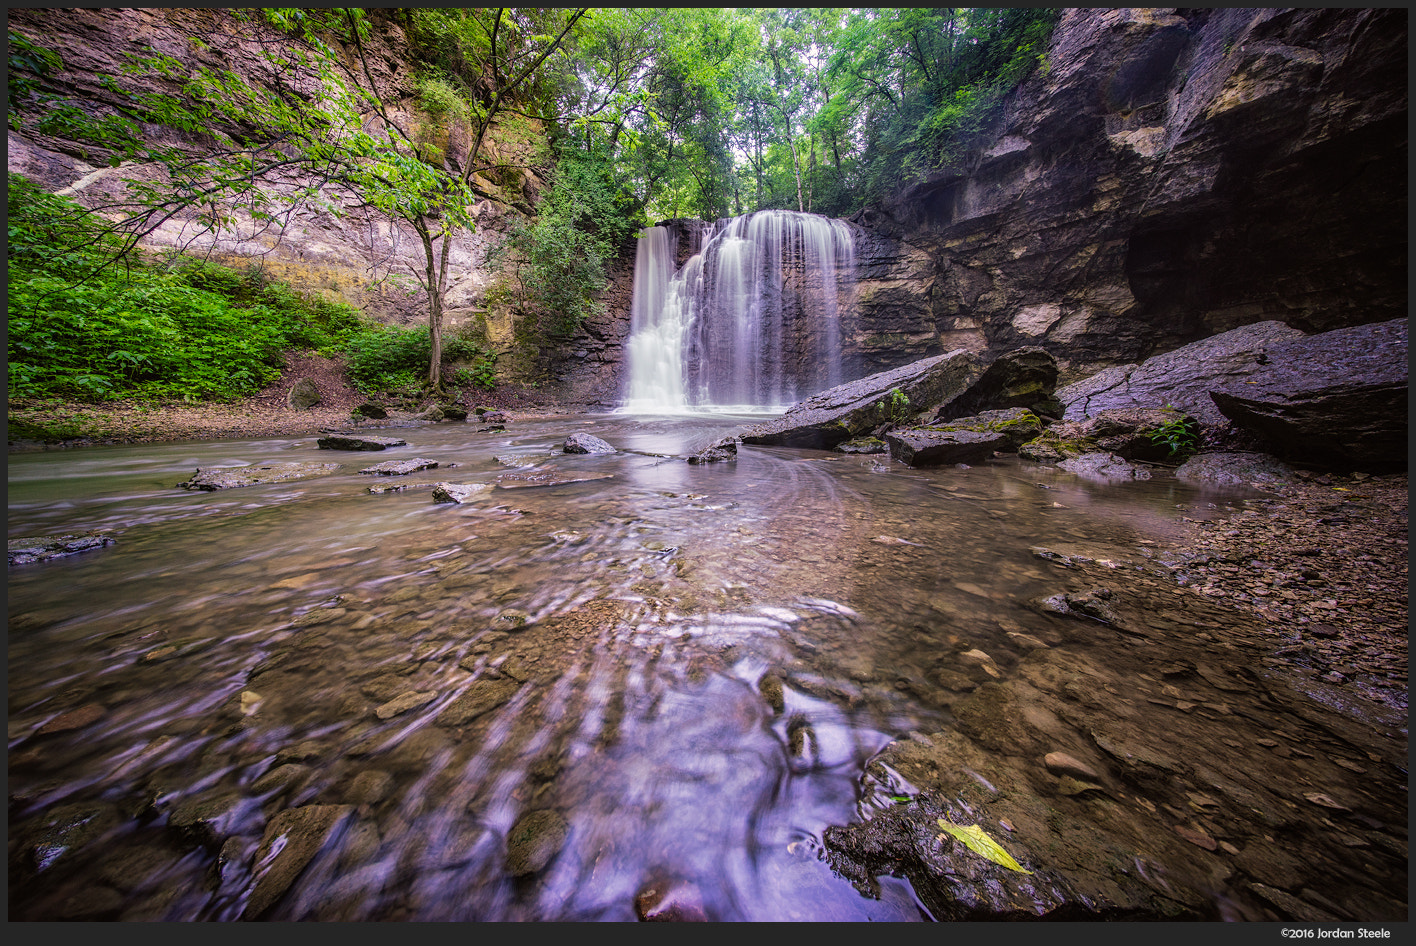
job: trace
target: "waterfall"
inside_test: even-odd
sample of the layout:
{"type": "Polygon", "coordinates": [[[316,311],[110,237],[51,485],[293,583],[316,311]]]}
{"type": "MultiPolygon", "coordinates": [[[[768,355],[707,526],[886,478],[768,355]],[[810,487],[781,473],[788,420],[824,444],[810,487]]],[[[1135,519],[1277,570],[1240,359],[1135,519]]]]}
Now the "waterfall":
{"type": "Polygon", "coordinates": [[[733,218],[705,233],[702,248],[674,273],[676,246],[669,227],[650,227],[641,234],[636,257],[628,357],[627,413],[666,413],[706,409],[780,409],[808,395],[841,382],[841,306],[854,281],[854,241],[845,222],[798,212],[770,210],[733,218]]]}

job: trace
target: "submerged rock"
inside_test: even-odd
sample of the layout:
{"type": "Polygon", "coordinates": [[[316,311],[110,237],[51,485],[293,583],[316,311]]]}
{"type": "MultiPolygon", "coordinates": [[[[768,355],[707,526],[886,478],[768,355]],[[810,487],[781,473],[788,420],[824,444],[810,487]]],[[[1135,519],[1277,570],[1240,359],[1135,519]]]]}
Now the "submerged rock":
{"type": "Polygon", "coordinates": [[[176,484],[180,488],[205,491],[291,481],[326,475],[337,470],[340,465],[292,462],[287,463],[255,465],[244,467],[203,470],[199,468],[189,480],[176,484]]]}
{"type": "Polygon", "coordinates": [[[242,913],[244,919],[258,919],[288,890],[300,873],[317,854],[328,838],[354,809],[349,805],[311,805],[282,811],[271,818],[255,856],[255,885],[242,913]]]}
{"type": "Polygon", "coordinates": [[[104,531],[90,531],[84,533],[18,538],[8,540],[7,559],[10,566],[48,560],[108,546],[116,543],[116,539],[111,533],[104,531]]]}
{"type": "Polygon", "coordinates": [[[569,827],[565,820],[558,812],[551,810],[530,811],[517,820],[508,833],[506,845],[507,869],[515,878],[537,873],[549,865],[559,853],[569,834],[569,827]]]}

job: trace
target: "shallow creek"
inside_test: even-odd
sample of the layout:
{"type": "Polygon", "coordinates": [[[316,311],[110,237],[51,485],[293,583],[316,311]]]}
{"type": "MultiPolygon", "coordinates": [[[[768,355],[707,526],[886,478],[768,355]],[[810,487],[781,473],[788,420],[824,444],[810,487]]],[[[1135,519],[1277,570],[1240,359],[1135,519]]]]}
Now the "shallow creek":
{"type": "Polygon", "coordinates": [[[114,529],[116,545],[9,571],[10,918],[164,920],[602,920],[633,920],[668,889],[686,912],[723,920],[918,920],[932,917],[907,879],[880,877],[878,899],[864,896],[827,866],[825,829],[857,821],[899,788],[863,778],[870,760],[894,740],[951,728],[947,689],[921,685],[961,652],[985,652],[997,679],[1010,679],[1037,640],[1064,644],[1067,619],[1033,604],[1064,589],[1037,546],[1123,560],[1176,538],[1182,517],[1220,516],[1254,494],[1199,490],[1168,477],[1104,485],[1015,459],[934,471],[816,451],[741,447],[737,460],[692,466],[682,458],[755,418],[711,414],[673,418],[567,415],[480,433],[474,423],[366,431],[409,441],[381,453],[318,450],[315,438],[99,447],[9,457],[9,537],[114,529]],[[331,476],[204,493],[174,487],[196,469],[291,461],[341,464],[331,476]],[[260,879],[303,831],[315,834],[307,861],[284,880],[260,879]],[[440,467],[397,478],[359,473],[378,462],[415,457],[435,459],[440,467]],[[427,486],[435,482],[495,484],[462,504],[435,503],[427,486]],[[561,441],[583,430],[620,449],[606,456],[563,455],[561,441]],[[273,844],[261,844],[274,817],[297,808],[315,813],[273,844]],[[547,486],[518,484],[513,475],[551,471],[590,479],[547,486]]]}

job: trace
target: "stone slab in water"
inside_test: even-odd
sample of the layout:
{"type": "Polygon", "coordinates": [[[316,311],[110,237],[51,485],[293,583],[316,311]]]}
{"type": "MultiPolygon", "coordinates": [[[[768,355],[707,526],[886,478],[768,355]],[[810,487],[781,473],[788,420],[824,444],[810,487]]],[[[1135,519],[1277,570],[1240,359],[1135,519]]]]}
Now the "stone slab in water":
{"type": "Polygon", "coordinates": [[[389,447],[406,445],[406,441],[398,438],[371,436],[361,436],[345,434],[330,434],[318,440],[318,447],[322,449],[332,449],[357,451],[366,450],[382,450],[389,447]]]}
{"type": "Polygon", "coordinates": [[[995,450],[1005,449],[1009,442],[1005,433],[962,430],[939,430],[928,428],[912,428],[888,432],[885,438],[893,459],[916,467],[979,462],[989,458],[995,450]]]}
{"type": "Polygon", "coordinates": [[[208,491],[298,480],[326,475],[339,469],[339,464],[325,464],[292,462],[287,463],[255,465],[244,467],[206,470],[198,469],[191,479],[177,484],[180,488],[208,491]]]}
{"type": "Polygon", "coordinates": [[[82,533],[9,539],[7,555],[9,565],[26,564],[76,554],[116,543],[116,539],[110,534],[96,531],[82,533]]]}
{"type": "Polygon", "coordinates": [[[975,356],[966,350],[960,349],[828,389],[794,405],[780,418],[744,429],[741,442],[750,444],[828,449],[876,428],[888,419],[879,408],[891,391],[897,388],[908,398],[911,412],[937,407],[959,396],[977,379],[982,370],[975,356]]]}
{"type": "Polygon", "coordinates": [[[468,501],[476,495],[490,488],[489,484],[456,484],[445,482],[440,482],[433,485],[433,502],[438,503],[449,503],[460,504],[468,501]]]}
{"type": "Polygon", "coordinates": [[[611,478],[615,474],[577,474],[552,470],[505,474],[498,478],[496,486],[506,489],[562,485],[611,478]]]}
{"type": "Polygon", "coordinates": [[[399,475],[405,475],[425,469],[438,468],[438,461],[425,458],[414,458],[409,460],[395,461],[387,461],[358,471],[363,474],[390,476],[399,475]]]}

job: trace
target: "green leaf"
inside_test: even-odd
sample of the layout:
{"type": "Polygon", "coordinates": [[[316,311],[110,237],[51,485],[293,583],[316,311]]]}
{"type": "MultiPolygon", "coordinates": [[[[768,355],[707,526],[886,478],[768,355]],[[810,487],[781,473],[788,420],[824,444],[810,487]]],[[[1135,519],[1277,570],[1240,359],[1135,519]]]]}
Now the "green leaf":
{"type": "Polygon", "coordinates": [[[953,824],[943,819],[938,819],[939,825],[950,835],[981,856],[995,863],[1014,871],[1026,874],[1033,873],[1022,867],[978,825],[962,826],[953,824]]]}

